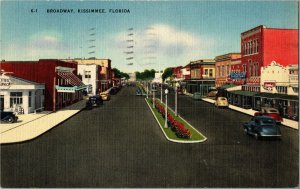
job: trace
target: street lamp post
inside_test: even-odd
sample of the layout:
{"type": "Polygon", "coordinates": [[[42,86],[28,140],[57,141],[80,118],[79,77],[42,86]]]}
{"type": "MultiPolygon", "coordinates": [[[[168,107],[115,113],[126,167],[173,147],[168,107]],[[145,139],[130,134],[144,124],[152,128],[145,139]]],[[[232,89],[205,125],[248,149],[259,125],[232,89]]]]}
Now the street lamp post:
{"type": "Polygon", "coordinates": [[[177,101],[178,97],[177,94],[178,96],[177,91],[179,85],[177,82],[175,85],[175,116],[179,115],[178,114],[177,112],[178,102],[177,101]]]}
{"type": "Polygon", "coordinates": [[[155,104],[154,103],[155,99],[155,95],[154,84],[152,85],[153,95],[153,108],[155,108],[155,104]]]}
{"type": "Polygon", "coordinates": [[[162,93],[163,85],[163,81],[161,84],[161,99],[160,97],[162,103],[162,95],[163,91],[162,93]]]}
{"type": "Polygon", "coordinates": [[[146,96],[148,100],[148,82],[146,80],[147,90],[147,96],[146,96]]]}
{"type": "Polygon", "coordinates": [[[168,89],[166,89],[165,92],[166,97],[165,106],[165,123],[164,128],[168,128],[167,119],[167,108],[168,110],[167,99],[168,89]]]}

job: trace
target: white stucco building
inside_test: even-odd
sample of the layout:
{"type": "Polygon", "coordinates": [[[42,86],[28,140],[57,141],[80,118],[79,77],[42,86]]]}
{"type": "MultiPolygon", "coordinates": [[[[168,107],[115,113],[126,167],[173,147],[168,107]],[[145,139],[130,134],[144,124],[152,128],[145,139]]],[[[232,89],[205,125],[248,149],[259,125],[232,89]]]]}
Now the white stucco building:
{"type": "Polygon", "coordinates": [[[19,113],[24,114],[32,113],[38,111],[43,111],[44,107],[44,100],[45,102],[44,96],[45,84],[39,83],[34,82],[20,78],[12,76],[4,75],[0,75],[0,109],[4,111],[11,111],[19,113]]]}
{"type": "Polygon", "coordinates": [[[82,76],[82,81],[85,85],[89,86],[88,89],[88,93],[95,95],[98,94],[100,79],[101,68],[99,65],[93,64],[78,64],[77,74],[82,76]]]}
{"type": "Polygon", "coordinates": [[[269,65],[261,68],[261,81],[260,85],[261,87],[260,91],[263,92],[270,93],[274,93],[290,95],[298,95],[298,65],[293,65],[287,66],[285,67],[274,61],[269,65]]]}

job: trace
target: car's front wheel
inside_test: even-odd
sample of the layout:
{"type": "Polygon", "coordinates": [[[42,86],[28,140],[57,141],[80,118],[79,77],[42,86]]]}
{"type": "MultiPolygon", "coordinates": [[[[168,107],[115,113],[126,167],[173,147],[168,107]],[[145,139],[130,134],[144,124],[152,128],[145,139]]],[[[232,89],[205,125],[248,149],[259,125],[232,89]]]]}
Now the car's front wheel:
{"type": "Polygon", "coordinates": [[[257,141],[259,138],[259,134],[257,133],[255,133],[254,136],[257,141]]]}
{"type": "Polygon", "coordinates": [[[14,121],[13,117],[9,117],[11,118],[8,118],[8,122],[11,123],[15,122],[14,121]]]}

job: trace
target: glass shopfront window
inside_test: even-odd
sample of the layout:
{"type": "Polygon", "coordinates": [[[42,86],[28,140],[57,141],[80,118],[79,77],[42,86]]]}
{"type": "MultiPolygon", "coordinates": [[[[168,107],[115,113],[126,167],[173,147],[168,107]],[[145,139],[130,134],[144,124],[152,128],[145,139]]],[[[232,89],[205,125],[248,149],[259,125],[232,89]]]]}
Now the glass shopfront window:
{"type": "Polygon", "coordinates": [[[15,105],[21,105],[23,104],[23,100],[22,96],[23,96],[22,92],[11,92],[10,95],[10,107],[13,107],[15,105]]]}

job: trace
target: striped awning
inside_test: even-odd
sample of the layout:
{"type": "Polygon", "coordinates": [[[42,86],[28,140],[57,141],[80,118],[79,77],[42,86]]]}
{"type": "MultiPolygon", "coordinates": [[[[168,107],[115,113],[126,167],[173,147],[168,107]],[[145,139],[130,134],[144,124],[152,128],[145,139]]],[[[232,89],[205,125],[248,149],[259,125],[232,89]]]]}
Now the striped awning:
{"type": "Polygon", "coordinates": [[[81,86],[85,84],[75,75],[71,72],[57,72],[58,75],[62,78],[66,80],[67,82],[68,83],[73,86],[81,86]]]}
{"type": "Polygon", "coordinates": [[[61,85],[56,85],[56,88],[57,92],[71,93],[75,93],[75,91],[83,90],[87,88],[89,86],[87,86],[75,75],[71,72],[67,71],[58,71],[57,74],[59,76],[66,81],[67,84],[65,85],[59,86],[61,85]]]}

